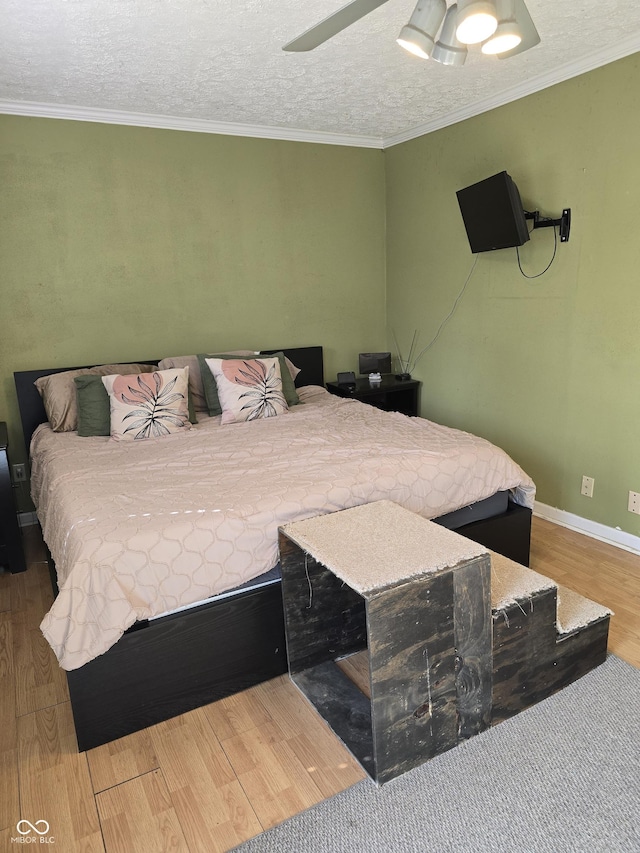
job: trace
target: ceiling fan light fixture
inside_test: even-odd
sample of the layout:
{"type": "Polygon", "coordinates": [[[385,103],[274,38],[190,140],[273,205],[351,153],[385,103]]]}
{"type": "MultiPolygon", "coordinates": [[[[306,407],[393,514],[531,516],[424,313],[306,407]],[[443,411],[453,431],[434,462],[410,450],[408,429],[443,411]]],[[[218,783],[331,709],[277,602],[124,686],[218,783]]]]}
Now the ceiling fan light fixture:
{"type": "Polygon", "coordinates": [[[433,50],[432,58],[441,64],[452,66],[460,66],[464,64],[466,60],[468,51],[466,45],[464,45],[456,39],[457,16],[458,9],[456,4],[452,4],[447,11],[440,36],[433,50]]]}
{"type": "Polygon", "coordinates": [[[419,0],[407,25],[403,27],[397,39],[398,44],[416,56],[427,59],[431,56],[435,46],[435,38],[445,16],[446,10],[446,0],[419,0]]]}
{"type": "Polygon", "coordinates": [[[491,55],[498,54],[516,48],[522,40],[522,32],[516,18],[515,0],[496,0],[496,10],[498,18],[498,25],[492,36],[482,44],[482,53],[491,55]]]}
{"type": "Polygon", "coordinates": [[[541,39],[525,3],[524,0],[511,0],[514,6],[515,12],[515,19],[519,28],[522,38],[521,42],[516,46],[509,50],[504,51],[497,54],[499,59],[505,59],[525,51],[540,43],[541,39]]]}
{"type": "Polygon", "coordinates": [[[499,54],[516,48],[522,42],[522,37],[519,28],[515,22],[507,22],[509,23],[499,24],[495,32],[488,41],[484,42],[481,49],[482,53],[489,55],[499,54]]]}
{"type": "Polygon", "coordinates": [[[434,46],[433,40],[420,30],[407,24],[402,29],[396,41],[403,48],[414,55],[424,59],[429,59],[434,46]]]}
{"type": "Polygon", "coordinates": [[[462,44],[476,44],[487,40],[496,30],[498,21],[495,3],[490,0],[459,0],[457,22],[456,37],[462,44]]]}
{"type": "MultiPolygon", "coordinates": [[[[441,64],[459,66],[465,63],[468,44],[480,44],[484,54],[494,54],[500,59],[505,59],[529,49],[541,41],[524,0],[418,0],[410,19],[400,32],[397,41],[406,50],[423,59],[433,58],[441,64]]],[[[387,2],[389,0],[349,0],[347,4],[285,45],[282,50],[289,52],[310,51],[327,41],[387,2]]]]}

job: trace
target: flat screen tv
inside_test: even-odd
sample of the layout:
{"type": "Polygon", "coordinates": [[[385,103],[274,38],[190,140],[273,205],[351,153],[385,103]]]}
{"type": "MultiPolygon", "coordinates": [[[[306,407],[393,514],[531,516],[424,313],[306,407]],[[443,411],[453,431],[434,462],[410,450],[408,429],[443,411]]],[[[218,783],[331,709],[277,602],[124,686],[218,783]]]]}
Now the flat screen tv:
{"type": "Polygon", "coordinates": [[[530,239],[525,216],[517,186],[505,170],[495,175],[458,191],[457,197],[472,253],[476,253],[514,247],[522,245],[530,239]]]}

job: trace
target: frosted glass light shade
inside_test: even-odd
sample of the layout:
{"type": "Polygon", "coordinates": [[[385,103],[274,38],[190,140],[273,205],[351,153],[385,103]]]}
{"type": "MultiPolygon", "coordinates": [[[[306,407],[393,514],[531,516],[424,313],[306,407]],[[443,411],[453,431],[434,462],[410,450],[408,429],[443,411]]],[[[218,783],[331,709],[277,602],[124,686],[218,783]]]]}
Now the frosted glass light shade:
{"type": "Polygon", "coordinates": [[[523,52],[535,46],[540,43],[540,37],[525,3],[524,0],[512,0],[515,8],[515,18],[522,35],[522,41],[515,47],[510,50],[497,54],[497,58],[501,59],[505,59],[523,52]]]}
{"type": "Polygon", "coordinates": [[[468,51],[466,45],[463,45],[456,37],[457,18],[458,8],[456,3],[448,8],[439,38],[433,50],[432,58],[442,64],[452,66],[460,66],[464,64],[466,60],[468,51]]]}
{"type": "Polygon", "coordinates": [[[496,54],[511,50],[518,46],[522,40],[522,32],[516,17],[515,0],[495,0],[498,23],[496,30],[488,40],[484,42],[481,49],[484,54],[496,54]]]}
{"type": "Polygon", "coordinates": [[[397,39],[398,44],[410,52],[422,58],[430,58],[435,45],[435,38],[445,16],[446,10],[446,0],[419,0],[408,24],[403,27],[397,39]]]}
{"type": "Polygon", "coordinates": [[[516,48],[522,42],[522,37],[518,25],[514,22],[508,22],[506,23],[499,23],[495,33],[490,37],[488,41],[484,42],[481,49],[482,53],[492,55],[502,53],[516,48]]]}
{"type": "Polygon", "coordinates": [[[434,43],[433,38],[420,30],[407,24],[402,29],[396,41],[402,47],[414,55],[425,59],[429,59],[434,47],[434,43]]]}
{"type": "Polygon", "coordinates": [[[496,30],[498,23],[495,3],[490,0],[459,0],[456,37],[462,44],[476,44],[487,40],[496,30]]]}

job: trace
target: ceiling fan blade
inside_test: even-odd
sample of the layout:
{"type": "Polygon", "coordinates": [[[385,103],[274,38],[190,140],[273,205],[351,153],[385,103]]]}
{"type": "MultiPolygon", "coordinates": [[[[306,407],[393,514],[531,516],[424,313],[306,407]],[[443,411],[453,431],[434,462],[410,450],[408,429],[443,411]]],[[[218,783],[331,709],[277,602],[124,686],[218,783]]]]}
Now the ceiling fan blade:
{"type": "Polygon", "coordinates": [[[388,0],[353,0],[349,4],[331,15],[318,24],[312,27],[283,47],[283,51],[299,52],[311,50],[337,34],[386,2],[388,0]]]}

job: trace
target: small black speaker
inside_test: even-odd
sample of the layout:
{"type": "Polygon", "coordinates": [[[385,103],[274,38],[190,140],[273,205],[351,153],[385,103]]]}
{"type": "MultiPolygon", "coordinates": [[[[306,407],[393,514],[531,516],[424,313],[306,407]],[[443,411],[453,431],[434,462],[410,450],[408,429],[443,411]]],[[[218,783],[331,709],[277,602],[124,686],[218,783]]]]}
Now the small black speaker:
{"type": "Polygon", "coordinates": [[[337,380],[338,384],[345,385],[351,385],[355,386],[356,383],[355,374],[354,372],[338,372],[337,376],[337,380]]]}

